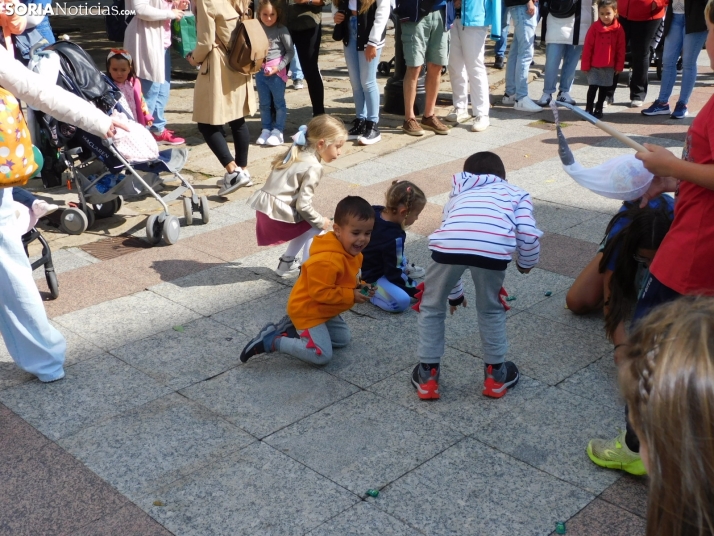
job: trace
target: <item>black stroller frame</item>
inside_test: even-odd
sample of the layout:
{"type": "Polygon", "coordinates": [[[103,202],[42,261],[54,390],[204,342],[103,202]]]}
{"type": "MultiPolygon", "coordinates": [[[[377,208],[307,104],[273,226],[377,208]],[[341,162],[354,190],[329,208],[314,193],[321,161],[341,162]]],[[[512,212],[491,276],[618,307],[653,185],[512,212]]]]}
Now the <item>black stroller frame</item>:
{"type": "Polygon", "coordinates": [[[22,236],[22,241],[25,252],[29,258],[28,246],[35,240],[39,240],[42,246],[42,253],[39,259],[30,264],[33,271],[44,265],[45,278],[50,292],[51,299],[56,299],[59,295],[59,283],[54,268],[51,251],[47,242],[40,232],[35,228],[33,228],[22,236]]]}

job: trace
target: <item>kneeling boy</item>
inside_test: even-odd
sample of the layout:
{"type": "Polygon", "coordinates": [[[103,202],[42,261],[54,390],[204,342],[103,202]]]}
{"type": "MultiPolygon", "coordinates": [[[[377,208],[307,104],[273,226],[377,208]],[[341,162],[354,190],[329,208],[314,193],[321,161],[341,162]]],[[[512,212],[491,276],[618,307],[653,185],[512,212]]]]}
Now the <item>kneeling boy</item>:
{"type": "Polygon", "coordinates": [[[362,252],[369,242],[374,224],[374,210],[365,199],[355,196],[348,196],[340,201],[335,210],[333,231],[314,238],[309,258],[301,267],[301,273],[292,290],[287,305],[287,315],[276,325],[272,323],[267,324],[254,339],[250,341],[241,354],[240,359],[245,362],[255,355],[280,351],[312,364],[325,365],[332,359],[333,349],[346,346],[350,340],[350,330],[340,314],[350,309],[354,304],[367,302],[374,293],[373,289],[366,294],[361,293],[360,274],[363,256],[362,252]]]}
{"type": "Polygon", "coordinates": [[[412,372],[412,381],[421,399],[439,399],[439,364],[444,352],[444,338],[447,297],[453,314],[459,305],[467,306],[460,278],[465,270],[470,270],[475,285],[478,326],[483,349],[484,371],[484,395],[496,398],[504,396],[507,389],[515,385],[520,377],[515,363],[504,361],[507,349],[505,305],[500,296],[507,266],[513,252],[518,251],[517,269],[522,273],[528,273],[538,261],[540,249],[539,238],[543,233],[536,228],[529,193],[507,183],[504,165],[496,153],[480,152],[469,157],[464,164],[464,172],[454,175],[452,193],[445,207],[441,227],[428,237],[434,263],[428,267],[418,316],[419,336],[418,355],[421,361],[412,372]]]}

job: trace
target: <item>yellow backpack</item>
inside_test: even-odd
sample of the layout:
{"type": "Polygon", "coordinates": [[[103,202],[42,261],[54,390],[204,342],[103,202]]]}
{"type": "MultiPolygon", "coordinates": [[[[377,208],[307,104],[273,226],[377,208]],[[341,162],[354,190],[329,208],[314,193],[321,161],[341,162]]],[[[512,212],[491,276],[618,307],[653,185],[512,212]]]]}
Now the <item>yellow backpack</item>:
{"type": "Polygon", "coordinates": [[[38,164],[35,159],[29,130],[21,110],[19,101],[10,93],[0,87],[0,188],[23,186],[38,170],[38,164]]]}

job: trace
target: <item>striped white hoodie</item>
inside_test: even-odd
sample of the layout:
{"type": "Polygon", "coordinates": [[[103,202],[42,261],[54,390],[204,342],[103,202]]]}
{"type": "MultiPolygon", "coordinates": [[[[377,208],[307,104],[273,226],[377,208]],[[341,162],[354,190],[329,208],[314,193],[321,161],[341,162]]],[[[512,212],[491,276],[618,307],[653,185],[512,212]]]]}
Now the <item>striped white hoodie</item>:
{"type": "Polygon", "coordinates": [[[441,227],[429,236],[429,249],[448,254],[467,254],[507,261],[512,260],[513,251],[518,251],[518,264],[525,269],[531,268],[538,263],[540,250],[539,238],[543,234],[536,226],[532,213],[530,194],[494,175],[479,175],[463,172],[452,176],[452,191],[449,200],[444,208],[441,227]]]}

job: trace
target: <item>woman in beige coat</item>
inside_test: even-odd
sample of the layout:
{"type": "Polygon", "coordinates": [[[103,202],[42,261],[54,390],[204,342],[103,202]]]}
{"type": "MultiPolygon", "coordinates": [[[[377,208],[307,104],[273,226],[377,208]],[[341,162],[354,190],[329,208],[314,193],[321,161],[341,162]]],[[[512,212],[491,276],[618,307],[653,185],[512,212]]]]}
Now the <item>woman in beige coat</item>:
{"type": "Polygon", "coordinates": [[[193,66],[201,66],[194,90],[193,119],[210,148],[225,168],[226,172],[220,186],[219,195],[225,195],[241,187],[253,185],[247,169],[250,138],[244,117],[255,114],[257,107],[251,77],[232,70],[228,65],[227,51],[231,44],[231,38],[241,16],[245,16],[249,6],[249,0],[196,0],[197,30],[197,46],[187,59],[193,66]],[[230,153],[222,126],[227,123],[231,127],[234,142],[235,157],[230,153]]]}
{"type": "Polygon", "coordinates": [[[174,135],[174,132],[165,128],[167,122],[163,114],[169,100],[171,67],[170,54],[171,37],[169,24],[174,19],[181,19],[184,14],[182,10],[188,8],[188,0],[128,0],[125,7],[129,10],[134,10],[136,14],[125,30],[124,47],[132,57],[136,74],[141,81],[142,92],[150,114],[155,118],[150,129],[157,142],[172,145],[183,144],[185,140],[174,135]]]}

